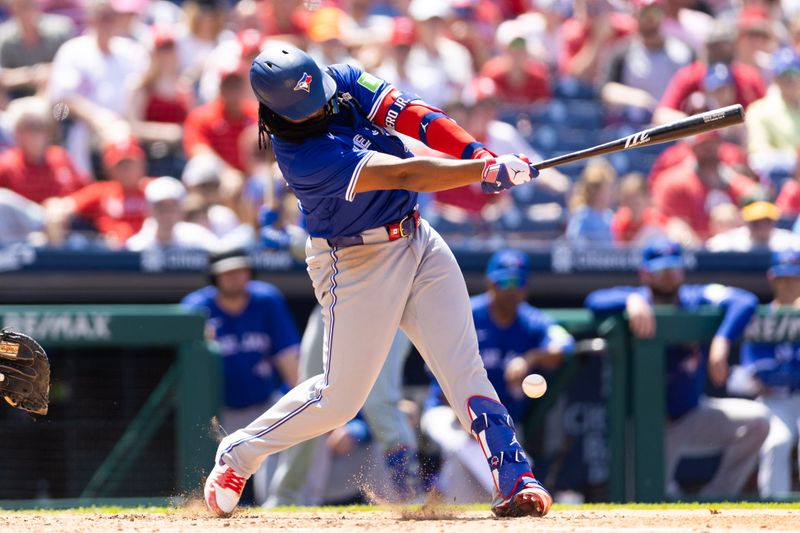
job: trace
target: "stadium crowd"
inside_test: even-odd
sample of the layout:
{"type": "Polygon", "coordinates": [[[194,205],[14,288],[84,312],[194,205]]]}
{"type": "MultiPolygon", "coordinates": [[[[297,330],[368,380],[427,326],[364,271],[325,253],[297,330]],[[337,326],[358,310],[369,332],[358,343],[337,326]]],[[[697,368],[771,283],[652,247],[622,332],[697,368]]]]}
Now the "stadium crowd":
{"type": "MultiPolygon", "coordinates": [[[[520,234],[543,243],[559,237],[580,244],[639,244],[663,234],[689,247],[744,251],[754,248],[786,249],[800,245],[795,219],[800,212],[800,177],[796,173],[800,126],[800,4],[792,0],[452,0],[437,2],[422,0],[184,0],[8,0],[0,29],[0,228],[0,243],[27,242],[37,245],[142,249],[157,246],[213,248],[218,239],[229,237],[248,245],[285,246],[302,221],[268,150],[259,150],[255,123],[257,107],[247,79],[249,65],[266,39],[280,38],[305,48],[321,63],[351,62],[445,110],[493,152],[522,152],[537,160],[626,135],[651,124],[738,102],[747,108],[746,124],[667,145],[651,146],[543,172],[534,187],[521,187],[506,195],[484,196],[476,186],[425,196],[423,211],[445,233],[499,238],[520,234]]],[[[414,153],[429,154],[427,147],[406,138],[414,153]]]]}

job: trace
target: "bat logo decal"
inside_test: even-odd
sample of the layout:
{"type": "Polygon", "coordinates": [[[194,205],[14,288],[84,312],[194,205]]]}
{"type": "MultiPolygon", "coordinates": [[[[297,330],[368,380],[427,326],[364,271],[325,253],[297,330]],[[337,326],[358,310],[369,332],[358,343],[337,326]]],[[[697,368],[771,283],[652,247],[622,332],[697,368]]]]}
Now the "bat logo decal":
{"type": "Polygon", "coordinates": [[[629,148],[645,144],[649,142],[650,138],[648,132],[642,131],[626,137],[625,148],[629,148]]]}

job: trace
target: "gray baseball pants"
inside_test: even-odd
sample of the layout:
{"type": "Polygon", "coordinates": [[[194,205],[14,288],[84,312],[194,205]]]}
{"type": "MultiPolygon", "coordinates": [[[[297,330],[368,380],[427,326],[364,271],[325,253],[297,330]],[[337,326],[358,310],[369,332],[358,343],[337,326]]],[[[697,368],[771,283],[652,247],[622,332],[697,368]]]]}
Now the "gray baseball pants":
{"type": "Polygon", "coordinates": [[[469,398],[476,395],[499,401],[482,364],[464,280],[454,256],[440,235],[425,220],[410,238],[387,241],[384,227],[362,233],[366,244],[337,249],[330,247],[324,239],[310,238],[306,248],[308,270],[318,301],[322,307],[325,330],[323,373],[303,381],[251,424],[223,439],[215,457],[245,476],[252,475],[267,456],[337,428],[355,416],[366,400],[382,368],[399,326],[408,335],[441,385],[445,395],[465,430],[469,431],[471,420],[467,405],[469,398]]]}
{"type": "MultiPolygon", "coordinates": [[[[361,411],[368,424],[375,440],[384,452],[403,446],[413,454],[417,448],[415,435],[405,414],[398,409],[402,391],[402,376],[404,365],[412,345],[406,335],[399,330],[394,339],[385,364],[361,411]]],[[[271,481],[267,506],[304,505],[305,501],[302,493],[313,459],[316,440],[307,440],[281,453],[277,469],[271,481]]],[[[321,309],[318,305],[310,315],[301,343],[299,380],[303,381],[309,378],[323,373],[323,343],[325,330],[321,309]]]]}

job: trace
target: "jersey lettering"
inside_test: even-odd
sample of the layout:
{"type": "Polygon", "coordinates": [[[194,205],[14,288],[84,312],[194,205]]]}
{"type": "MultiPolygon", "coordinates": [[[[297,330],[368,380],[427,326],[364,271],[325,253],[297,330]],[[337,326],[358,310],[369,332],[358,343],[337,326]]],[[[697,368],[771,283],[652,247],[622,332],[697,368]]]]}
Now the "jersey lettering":
{"type": "Polygon", "coordinates": [[[385,123],[387,127],[395,128],[397,118],[404,108],[405,109],[412,100],[408,98],[402,96],[398,96],[392,104],[387,112],[385,123]]]}
{"type": "Polygon", "coordinates": [[[354,148],[353,146],[353,151],[367,150],[371,146],[372,142],[362,135],[358,134],[353,137],[354,148]]]}

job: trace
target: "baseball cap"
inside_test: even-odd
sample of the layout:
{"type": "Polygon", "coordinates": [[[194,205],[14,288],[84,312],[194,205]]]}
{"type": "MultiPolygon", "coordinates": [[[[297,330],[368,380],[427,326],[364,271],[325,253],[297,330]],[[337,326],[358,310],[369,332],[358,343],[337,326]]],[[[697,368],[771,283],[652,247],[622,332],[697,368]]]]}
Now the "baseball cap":
{"type": "Polygon", "coordinates": [[[742,219],[746,222],[751,222],[766,219],[776,221],[780,219],[781,211],[775,204],[767,201],[756,201],[744,206],[741,210],[742,219]]]}
{"type": "Polygon", "coordinates": [[[707,91],[713,91],[719,88],[732,85],[734,83],[734,79],[730,67],[723,63],[716,63],[709,66],[703,82],[704,89],[707,91]]]}
{"type": "Polygon", "coordinates": [[[105,166],[110,168],[125,160],[141,160],[145,158],[145,154],[138,142],[134,137],[129,137],[118,141],[110,142],[104,145],[102,153],[102,161],[105,166]]]}
{"type": "Polygon", "coordinates": [[[394,46],[410,46],[414,44],[416,36],[414,21],[407,17],[395,17],[393,20],[393,25],[391,43],[394,46]]]}
{"type": "Polygon", "coordinates": [[[770,28],[770,21],[768,12],[762,6],[750,5],[745,7],[741,10],[737,19],[737,27],[740,31],[753,29],[757,30],[761,30],[769,32],[770,28]]]}
{"type": "Polygon", "coordinates": [[[202,184],[209,183],[220,183],[220,173],[222,169],[220,161],[216,155],[209,153],[201,153],[191,158],[185,166],[182,174],[181,179],[187,187],[194,187],[202,184]]]}
{"type": "Polygon", "coordinates": [[[521,251],[513,249],[506,249],[497,252],[491,256],[487,265],[486,276],[493,284],[501,286],[505,288],[510,287],[522,287],[526,285],[530,270],[530,262],[527,254],[521,251]]]}
{"type": "Polygon", "coordinates": [[[208,270],[211,275],[217,275],[226,272],[246,268],[252,268],[252,261],[245,248],[235,248],[223,250],[212,253],[209,257],[209,261],[208,270]]]}
{"type": "Polygon", "coordinates": [[[773,252],[771,258],[771,266],[768,271],[771,276],[780,277],[800,277],[800,251],[796,250],[788,250],[779,252],[773,252]]]}
{"type": "Polygon", "coordinates": [[[649,244],[643,249],[642,256],[641,268],[647,272],[654,273],[669,269],[683,269],[684,265],[682,249],[681,245],[676,242],[665,240],[659,240],[649,244]]]}
{"type": "Polygon", "coordinates": [[[145,197],[149,204],[155,204],[167,200],[173,200],[180,201],[186,196],[186,189],[182,183],[174,177],[168,176],[163,176],[153,180],[146,186],[144,191],[145,197]]]}
{"type": "Polygon", "coordinates": [[[800,56],[791,48],[785,47],[778,50],[773,54],[772,65],[773,74],[777,77],[792,73],[800,74],[800,56]]]}

